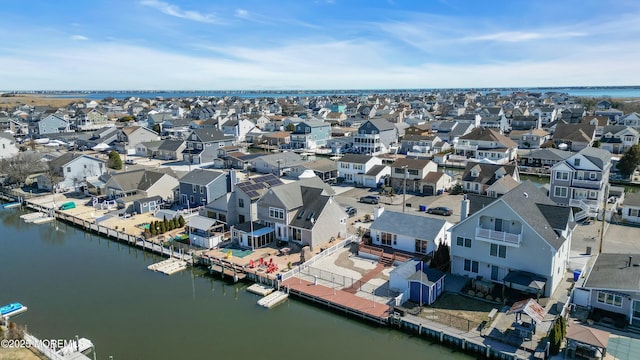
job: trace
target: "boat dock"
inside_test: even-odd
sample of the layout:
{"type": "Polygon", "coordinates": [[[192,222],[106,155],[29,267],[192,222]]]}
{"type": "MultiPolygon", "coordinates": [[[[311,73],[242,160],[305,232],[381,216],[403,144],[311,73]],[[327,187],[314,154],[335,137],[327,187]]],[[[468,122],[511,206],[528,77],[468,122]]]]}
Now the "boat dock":
{"type": "Polygon", "coordinates": [[[165,274],[170,275],[186,269],[187,267],[187,262],[174,258],[169,258],[169,259],[150,265],[147,267],[149,270],[161,272],[165,274]]]}
{"type": "Polygon", "coordinates": [[[288,298],[288,294],[282,291],[276,291],[262,298],[258,301],[258,305],[262,306],[266,308],[271,308],[276,306],[283,302],[288,298]]]}
{"type": "Polygon", "coordinates": [[[247,291],[262,296],[266,296],[270,294],[276,290],[273,287],[264,285],[263,284],[255,283],[247,288],[247,291]]]}

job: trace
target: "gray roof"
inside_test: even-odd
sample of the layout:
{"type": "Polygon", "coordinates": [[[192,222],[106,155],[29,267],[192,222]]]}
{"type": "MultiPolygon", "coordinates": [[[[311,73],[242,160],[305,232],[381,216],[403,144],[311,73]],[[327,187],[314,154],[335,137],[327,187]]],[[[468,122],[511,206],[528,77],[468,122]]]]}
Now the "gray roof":
{"type": "Polygon", "coordinates": [[[217,220],[215,219],[210,218],[198,215],[196,215],[190,218],[189,218],[187,222],[187,226],[201,230],[207,230],[209,229],[216,224],[217,220]]]}
{"type": "Polygon", "coordinates": [[[440,280],[445,274],[445,273],[437,269],[430,268],[425,266],[423,271],[418,270],[412,275],[407,279],[409,280],[418,281],[424,284],[429,286],[433,285],[436,281],[440,280]]]}
{"type": "Polygon", "coordinates": [[[498,201],[503,201],[521,217],[530,226],[556,250],[560,248],[566,239],[560,236],[554,229],[559,229],[564,230],[571,220],[571,209],[568,207],[558,206],[540,189],[535,184],[530,181],[526,181],[499,198],[498,201]],[[537,206],[530,206],[533,204],[537,206]]]}
{"type": "Polygon", "coordinates": [[[561,161],[566,159],[575,153],[572,152],[553,148],[545,148],[543,149],[535,150],[530,153],[518,156],[521,158],[530,158],[546,160],[552,160],[561,161]]]}
{"type": "Polygon", "coordinates": [[[375,165],[364,175],[371,176],[375,176],[377,175],[388,166],[384,165],[375,165]]]}
{"type": "Polygon", "coordinates": [[[335,193],[331,187],[316,176],[316,177],[301,179],[295,182],[271,187],[271,190],[285,206],[289,210],[297,208],[304,205],[302,191],[302,187],[317,188],[321,189],[320,195],[334,195],[335,193]]]}
{"type": "Polygon", "coordinates": [[[300,193],[302,201],[302,205],[298,210],[290,223],[291,226],[308,229],[312,229],[316,221],[329,201],[330,197],[323,193],[323,189],[303,186],[300,186],[300,193]]]}
{"type": "Polygon", "coordinates": [[[205,186],[209,184],[219,177],[225,175],[225,173],[221,171],[206,169],[194,169],[181,178],[180,181],[181,183],[201,185],[205,186]]]}
{"type": "Polygon", "coordinates": [[[635,266],[640,263],[640,254],[623,254],[601,253],[596,259],[584,285],[585,288],[601,288],[615,290],[631,290],[636,292],[640,291],[640,266],[635,266]],[[631,259],[631,266],[628,265],[631,259]]]}
{"type": "Polygon", "coordinates": [[[636,192],[637,193],[627,193],[625,196],[623,205],[628,206],[640,207],[640,193],[636,192]]]}
{"type": "Polygon", "coordinates": [[[350,163],[364,164],[373,158],[374,157],[369,155],[353,154],[345,154],[337,161],[341,162],[350,163]]]}
{"type": "Polygon", "coordinates": [[[180,140],[175,140],[165,139],[167,140],[163,140],[158,148],[158,150],[171,151],[176,151],[183,145],[184,141],[180,140]]]}
{"type": "Polygon", "coordinates": [[[482,163],[469,161],[463,173],[462,179],[463,181],[474,182],[489,185],[491,185],[501,178],[496,177],[496,172],[501,168],[505,170],[505,175],[509,175],[514,176],[517,170],[517,166],[515,165],[482,163]],[[478,176],[474,177],[472,175],[472,171],[474,168],[479,170],[478,172],[478,176]]]}
{"type": "Polygon", "coordinates": [[[159,172],[142,169],[138,169],[138,170],[116,173],[109,175],[108,178],[113,178],[123,191],[136,190],[146,190],[158,181],[164,174],[163,172],[159,172]]]}
{"type": "Polygon", "coordinates": [[[277,167],[278,165],[282,168],[298,165],[304,163],[300,155],[294,152],[288,151],[270,154],[262,155],[258,158],[271,166],[277,167]],[[278,164],[278,160],[281,160],[280,164],[278,164]]]}
{"type": "Polygon", "coordinates": [[[371,120],[367,120],[372,123],[379,131],[385,131],[392,130],[396,129],[393,123],[390,122],[385,119],[369,119],[371,120]]]}
{"type": "Polygon", "coordinates": [[[446,220],[409,214],[385,210],[378,218],[374,220],[370,227],[371,230],[377,230],[406,236],[421,239],[430,240],[434,240],[447,221],[446,220]]]}
{"type": "Polygon", "coordinates": [[[225,136],[224,133],[215,128],[202,128],[193,130],[193,134],[194,132],[202,142],[214,142],[228,140],[233,138],[225,136]]]}
{"type": "Polygon", "coordinates": [[[582,150],[579,153],[583,155],[601,169],[603,169],[605,163],[610,163],[612,155],[609,151],[597,148],[587,147],[582,150]]]}

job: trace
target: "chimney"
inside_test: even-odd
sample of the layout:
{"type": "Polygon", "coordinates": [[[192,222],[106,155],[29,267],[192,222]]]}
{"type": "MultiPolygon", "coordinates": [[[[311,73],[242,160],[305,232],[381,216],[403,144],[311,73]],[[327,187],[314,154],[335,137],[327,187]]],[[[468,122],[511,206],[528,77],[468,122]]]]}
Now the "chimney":
{"type": "Polygon", "coordinates": [[[628,267],[631,267],[632,265],[632,258],[634,257],[630,256],[629,257],[628,267]]]}
{"type": "Polygon", "coordinates": [[[466,193],[463,197],[463,199],[461,202],[461,210],[460,221],[462,221],[466,219],[469,215],[469,212],[470,202],[468,199],[466,193]]]}
{"type": "Polygon", "coordinates": [[[227,192],[233,192],[235,187],[235,185],[237,182],[237,175],[235,169],[230,169],[228,173],[227,180],[227,192]]]}
{"type": "Polygon", "coordinates": [[[384,211],[384,207],[379,206],[374,209],[374,220],[378,218],[384,211]]]}

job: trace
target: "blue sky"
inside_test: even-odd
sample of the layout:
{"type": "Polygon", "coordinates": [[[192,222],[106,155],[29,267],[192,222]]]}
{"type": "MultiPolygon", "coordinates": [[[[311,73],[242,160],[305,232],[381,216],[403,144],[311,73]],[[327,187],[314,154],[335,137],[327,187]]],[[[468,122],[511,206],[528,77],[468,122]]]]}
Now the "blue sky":
{"type": "Polygon", "coordinates": [[[640,83],[640,1],[547,1],[365,0],[257,0],[253,1],[231,0],[60,0],[0,0],[0,90],[213,89],[357,89],[633,85],[640,83]]]}

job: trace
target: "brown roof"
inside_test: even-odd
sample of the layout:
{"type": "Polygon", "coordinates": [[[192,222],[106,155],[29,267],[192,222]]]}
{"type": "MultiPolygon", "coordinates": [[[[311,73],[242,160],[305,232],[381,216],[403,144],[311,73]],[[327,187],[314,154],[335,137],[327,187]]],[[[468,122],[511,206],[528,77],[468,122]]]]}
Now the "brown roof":
{"type": "Polygon", "coordinates": [[[446,174],[442,172],[428,172],[426,176],[422,179],[423,182],[430,183],[436,183],[446,174]]]}
{"type": "Polygon", "coordinates": [[[400,158],[390,165],[393,168],[397,168],[402,167],[406,165],[408,169],[423,169],[431,160],[422,159],[400,158]]]}
{"type": "Polygon", "coordinates": [[[566,335],[567,339],[572,339],[584,344],[592,345],[601,348],[606,349],[608,345],[609,333],[605,331],[588,327],[575,323],[571,323],[567,328],[566,335]]]}
{"type": "Polygon", "coordinates": [[[538,323],[542,322],[546,313],[545,309],[535,300],[530,298],[530,299],[523,300],[515,303],[512,306],[507,312],[507,314],[518,313],[524,313],[528,315],[534,322],[538,323]]]}
{"type": "Polygon", "coordinates": [[[596,126],[587,124],[570,124],[558,123],[555,130],[553,137],[554,140],[583,141],[588,142],[592,140],[595,133],[596,126]]]}
{"type": "Polygon", "coordinates": [[[580,124],[588,124],[594,119],[598,120],[597,121],[597,126],[607,126],[609,122],[609,118],[606,116],[586,116],[581,120],[580,124]]]}
{"type": "Polygon", "coordinates": [[[264,137],[269,138],[285,138],[290,136],[290,132],[284,131],[279,131],[281,132],[277,132],[266,134],[265,133],[264,137]]]}
{"type": "Polygon", "coordinates": [[[473,130],[469,133],[460,137],[460,139],[469,140],[496,141],[500,143],[506,147],[509,148],[517,147],[517,145],[514,141],[494,130],[487,128],[481,127],[473,130]]]}

